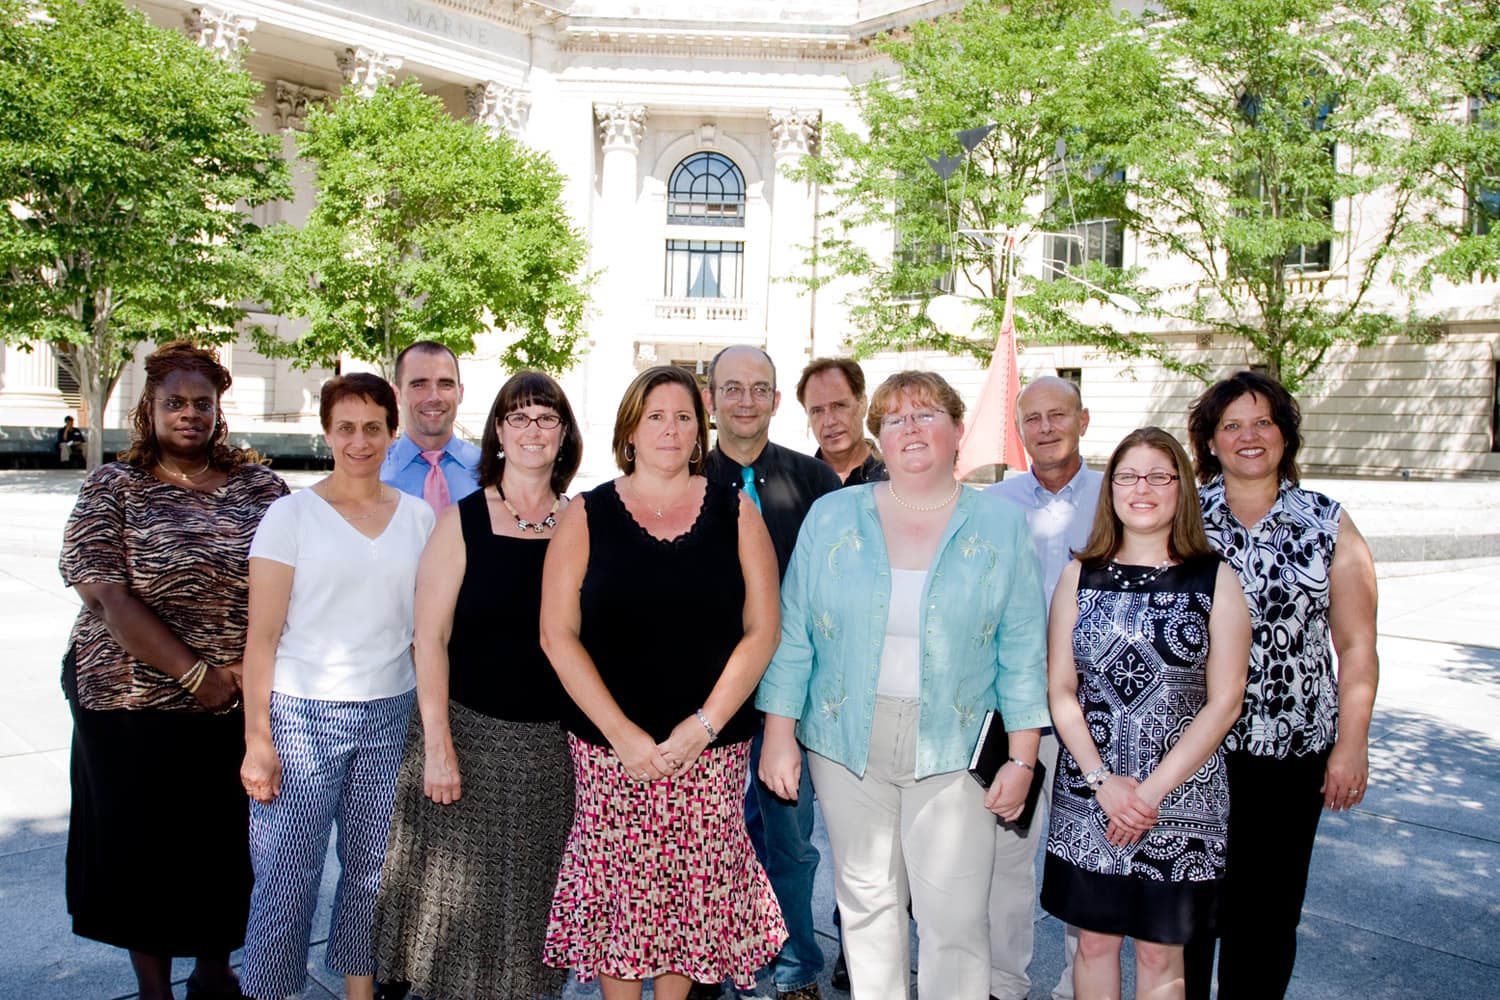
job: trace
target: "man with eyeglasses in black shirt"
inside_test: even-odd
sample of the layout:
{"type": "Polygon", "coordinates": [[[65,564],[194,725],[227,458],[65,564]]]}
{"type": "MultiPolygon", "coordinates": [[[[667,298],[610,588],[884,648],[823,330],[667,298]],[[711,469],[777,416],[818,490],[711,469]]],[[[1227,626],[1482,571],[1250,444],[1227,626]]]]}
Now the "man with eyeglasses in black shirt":
{"type": "MultiPolygon", "coordinates": [[[[841,487],[840,478],[822,461],[769,442],[769,424],[781,401],[773,362],[762,348],[739,344],[720,351],[709,365],[705,403],[717,426],[717,443],[708,456],[705,471],[708,480],[742,489],[760,508],[775,547],[780,574],[784,577],[803,519],[814,500],[841,487]]],[[[780,1000],[820,1000],[817,980],[823,965],[822,950],[815,937],[811,903],[819,852],[810,842],[814,821],[812,788],[805,765],[796,803],[778,799],[757,780],[751,781],[746,803],[746,822],[758,855],[770,879],[787,924],[789,938],[772,966],[772,975],[780,1000]]],[[[695,984],[690,998],[718,997],[718,988],[695,984]]],[[[750,774],[758,770],[761,742],[759,734],[752,743],[750,774]]]]}

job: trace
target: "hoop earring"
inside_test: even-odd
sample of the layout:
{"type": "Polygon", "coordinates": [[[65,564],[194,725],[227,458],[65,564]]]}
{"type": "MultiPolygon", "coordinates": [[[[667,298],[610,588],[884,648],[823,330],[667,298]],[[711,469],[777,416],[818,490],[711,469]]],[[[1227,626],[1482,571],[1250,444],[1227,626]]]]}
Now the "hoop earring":
{"type": "Polygon", "coordinates": [[[702,450],[701,441],[695,441],[695,446],[694,451],[690,457],[690,464],[699,461],[702,456],[702,450]]]}
{"type": "Polygon", "coordinates": [[[632,442],[626,442],[623,448],[624,456],[627,463],[633,463],[635,460],[635,450],[632,442]]]}

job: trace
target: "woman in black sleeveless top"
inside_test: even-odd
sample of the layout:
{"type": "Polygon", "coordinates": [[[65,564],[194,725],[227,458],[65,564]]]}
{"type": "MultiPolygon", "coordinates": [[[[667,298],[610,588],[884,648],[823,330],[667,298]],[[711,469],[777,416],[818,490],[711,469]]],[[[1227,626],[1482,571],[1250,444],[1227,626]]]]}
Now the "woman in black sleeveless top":
{"type": "Polygon", "coordinates": [[[744,823],[743,797],[754,712],[748,701],[775,647],[779,632],[777,564],[768,534],[754,504],[740,504],[739,491],[709,484],[700,472],[708,447],[705,413],[695,381],[683,368],[663,366],[641,373],[624,395],[614,429],[614,455],[625,475],[585,494],[565,515],[545,565],[541,641],[573,703],[564,709],[575,773],[577,812],[559,873],[545,948],[548,963],[574,969],[582,981],[600,976],[607,1000],[638,996],[648,977],[659,1000],[683,1000],[693,980],[753,986],[754,972],[774,958],[787,933],[769,883],[754,855],[744,823]]]}
{"type": "Polygon", "coordinates": [[[486,423],[478,490],[442,514],[424,553],[417,584],[415,644],[419,710],[409,730],[376,915],[375,942],[381,981],[410,982],[412,993],[428,1000],[557,995],[565,975],[541,962],[543,937],[563,844],[573,817],[573,788],[565,735],[558,721],[566,697],[537,640],[542,567],[566,490],[580,462],[582,440],[568,402],[557,382],[538,372],[521,372],[501,387],[486,423]]]}

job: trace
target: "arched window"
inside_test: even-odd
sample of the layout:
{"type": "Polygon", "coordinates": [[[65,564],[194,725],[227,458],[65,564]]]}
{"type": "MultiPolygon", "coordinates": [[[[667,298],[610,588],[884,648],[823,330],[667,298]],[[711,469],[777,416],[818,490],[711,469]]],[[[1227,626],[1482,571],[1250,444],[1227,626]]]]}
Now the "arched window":
{"type": "Polygon", "coordinates": [[[686,157],[672,172],[668,187],[667,220],[668,224],[742,226],[744,222],[746,191],[743,174],[735,163],[724,155],[713,152],[700,152],[686,157]]]}

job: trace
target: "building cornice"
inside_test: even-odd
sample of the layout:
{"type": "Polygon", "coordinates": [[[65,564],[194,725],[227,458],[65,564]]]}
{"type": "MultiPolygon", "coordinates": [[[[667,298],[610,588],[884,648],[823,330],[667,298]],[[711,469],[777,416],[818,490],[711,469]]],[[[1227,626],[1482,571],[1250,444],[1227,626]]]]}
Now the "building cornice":
{"type": "Polygon", "coordinates": [[[965,0],[936,0],[892,5],[893,9],[847,21],[829,20],[825,13],[810,8],[801,18],[767,7],[764,20],[748,16],[743,5],[721,4],[731,16],[686,18],[613,13],[613,5],[537,0],[428,0],[436,6],[486,18],[520,32],[550,37],[563,53],[685,57],[755,58],[780,60],[849,61],[873,57],[869,43],[883,33],[902,30],[912,23],[961,10],[965,0]]]}

